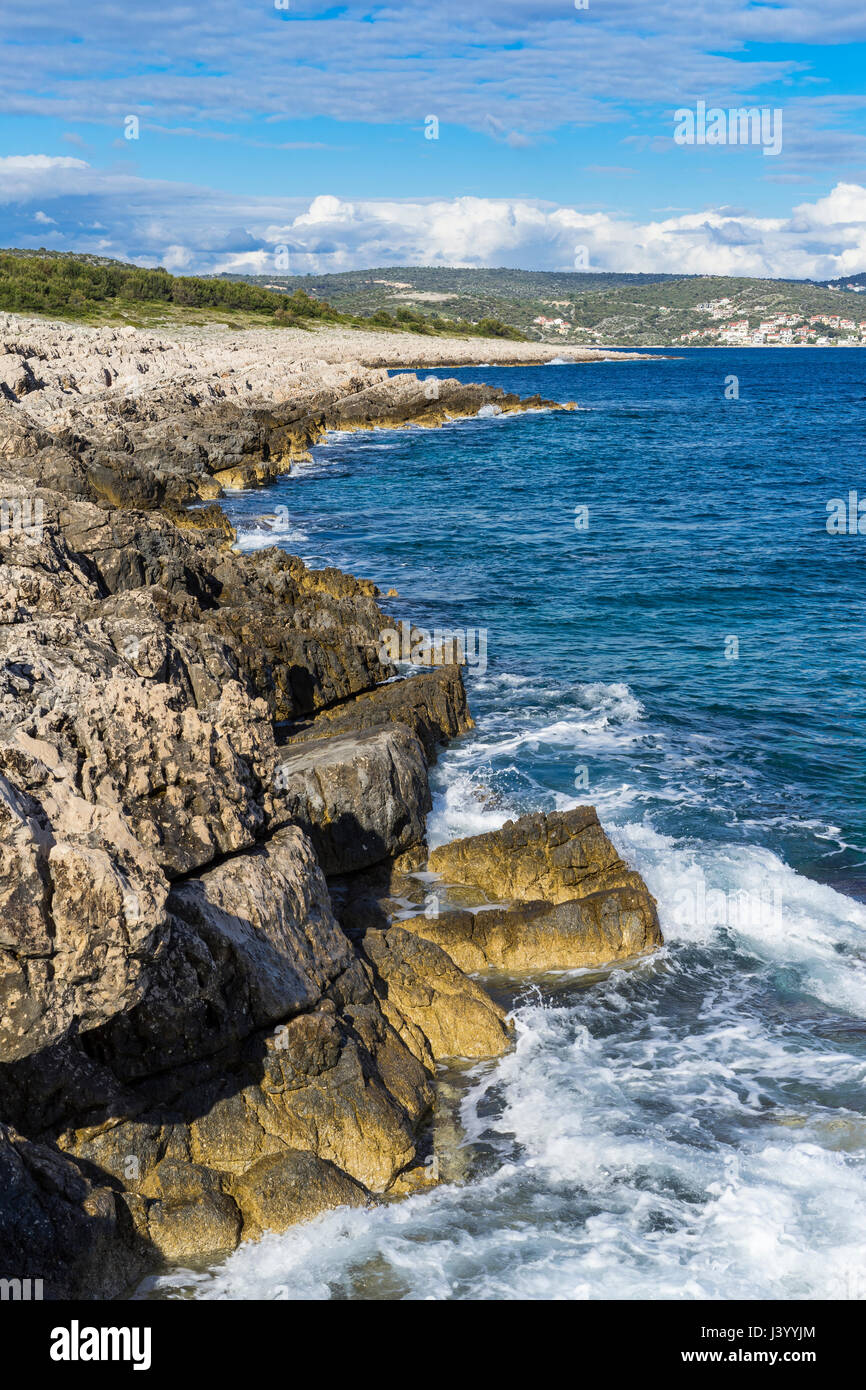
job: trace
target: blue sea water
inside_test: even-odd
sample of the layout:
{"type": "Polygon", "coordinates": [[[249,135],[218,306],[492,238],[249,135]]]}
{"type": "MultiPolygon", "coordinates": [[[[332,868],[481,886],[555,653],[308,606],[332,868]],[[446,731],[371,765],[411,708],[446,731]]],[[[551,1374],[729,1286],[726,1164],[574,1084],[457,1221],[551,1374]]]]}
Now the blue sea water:
{"type": "Polygon", "coordinates": [[[344,1298],[866,1298],[866,629],[864,623],[866,536],[827,534],[828,501],[865,488],[866,354],[855,350],[699,350],[627,362],[439,372],[579,405],[575,411],[475,417],[442,427],[332,435],[308,464],[262,493],[238,494],[227,506],[247,548],[274,541],[261,514],[289,508],[282,544],[315,565],[334,564],[399,591],[387,610],[424,628],[485,631],[487,665],[466,670],[476,729],[445,751],[435,771],[431,843],[493,827],[526,811],[593,803],[618,845],[656,893],[667,946],[659,955],[626,968],[550,976],[506,993],[517,1027],[516,1049],[500,1062],[446,1075],[442,1093],[463,1127],[450,1185],[371,1212],[338,1212],[241,1250],[206,1273],[175,1272],[165,1288],[198,1296],[344,1298]]]}

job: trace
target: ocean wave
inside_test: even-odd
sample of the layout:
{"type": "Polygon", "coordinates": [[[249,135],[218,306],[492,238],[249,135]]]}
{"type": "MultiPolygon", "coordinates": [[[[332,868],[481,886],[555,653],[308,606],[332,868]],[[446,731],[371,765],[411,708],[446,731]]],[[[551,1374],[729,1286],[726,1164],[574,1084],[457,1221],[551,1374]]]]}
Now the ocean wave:
{"type": "Polygon", "coordinates": [[[721,936],[767,963],[787,970],[800,989],[831,1007],[846,1009],[866,1019],[866,905],[796,872],[772,851],[758,846],[686,844],[660,834],[644,822],[609,826],[610,836],[624,857],[640,871],[657,900],[663,932],[668,942],[717,944],[721,936]]]}
{"type": "MultiPolygon", "coordinates": [[[[621,753],[647,736],[644,707],[625,683],[586,683],[564,691],[554,685],[539,684],[538,678],[499,672],[479,679],[475,685],[489,696],[502,698],[503,706],[488,713],[473,734],[442,752],[433,778],[434,804],[428,820],[428,837],[432,845],[493,829],[531,809],[560,810],[583,801],[599,801],[614,796],[614,788],[595,787],[578,798],[547,788],[533,776],[533,756],[543,750],[567,750],[576,759],[613,749],[621,753]],[[511,705],[516,695],[521,707],[511,705]]],[[[627,802],[620,782],[621,806],[641,794],[635,789],[627,802]]]]}
{"type": "Polygon", "coordinates": [[[866,1121],[853,1109],[798,1100],[804,1083],[823,1096],[862,1087],[865,1063],[840,1040],[805,1055],[761,1015],[761,977],[738,969],[726,983],[708,953],[677,960],[667,951],[596,980],[592,990],[564,988],[545,1002],[529,988],[515,1006],[516,1048],[496,1064],[474,1067],[459,1112],[464,1136],[455,1155],[469,1179],[370,1210],[338,1209],[279,1235],[248,1243],[209,1271],[177,1270],[149,1282],[161,1296],[215,1299],[670,1299],[863,1298],[866,1294],[866,1186],[863,1181],[866,1121]]]}
{"type": "Polygon", "coordinates": [[[299,527],[285,527],[251,526],[246,528],[239,524],[237,528],[237,538],[234,548],[241,552],[252,552],[269,547],[287,544],[301,544],[309,539],[308,533],[299,527]]]}

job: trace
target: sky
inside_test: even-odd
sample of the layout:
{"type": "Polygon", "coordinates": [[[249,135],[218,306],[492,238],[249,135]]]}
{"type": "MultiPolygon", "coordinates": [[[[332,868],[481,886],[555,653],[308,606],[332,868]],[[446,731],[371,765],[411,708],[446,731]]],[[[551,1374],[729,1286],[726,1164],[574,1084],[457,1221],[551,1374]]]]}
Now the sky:
{"type": "Polygon", "coordinates": [[[822,0],[821,4],[724,0],[420,0],[414,4],[328,4],[310,0],[206,0],[198,4],[120,0],[22,5],[0,0],[0,245],[92,252],[184,273],[300,274],[410,264],[794,276],[825,279],[866,270],[866,7],[862,0],[822,0]],[[765,121],[739,143],[727,112],[757,107],[765,121]],[[698,142],[700,103],[706,108],[706,142],[698,142]],[[693,114],[692,139],[681,135],[693,114]]]}

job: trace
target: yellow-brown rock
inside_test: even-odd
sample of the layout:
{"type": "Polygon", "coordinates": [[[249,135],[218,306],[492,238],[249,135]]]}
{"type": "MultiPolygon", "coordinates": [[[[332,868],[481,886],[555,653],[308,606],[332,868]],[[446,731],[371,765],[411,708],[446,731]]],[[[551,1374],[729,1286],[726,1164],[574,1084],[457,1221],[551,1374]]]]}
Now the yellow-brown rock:
{"type": "Polygon", "coordinates": [[[373,1200],[365,1189],[332,1164],[308,1152],[289,1149],[261,1160],[248,1169],[232,1186],[234,1198],[243,1216],[243,1238],[254,1238],[268,1231],[281,1231],[299,1221],[308,1220],[325,1210],[340,1206],[364,1206],[373,1200]]]}
{"type": "Polygon", "coordinates": [[[463,971],[481,974],[500,969],[512,974],[592,967],[641,955],[664,944],[654,903],[646,889],[619,888],[554,905],[536,902],[478,911],[460,910],[443,912],[435,919],[418,916],[399,923],[404,931],[437,943],[463,971]]]}
{"type": "Polygon", "coordinates": [[[483,890],[493,901],[539,901],[559,903],[600,891],[623,887],[644,888],[642,878],[624,863],[602,828],[594,807],[585,806],[564,812],[530,815],[506,823],[500,830],[460,840],[436,848],[429,857],[429,867],[449,882],[473,885],[483,890]]]}
{"type": "Polygon", "coordinates": [[[504,1012],[481,987],[464,975],[449,952],[425,936],[420,926],[417,935],[396,926],[386,931],[368,931],[363,938],[363,950],[374,971],[374,985],[385,1015],[409,1050],[422,1059],[429,1051],[436,1060],[447,1058],[483,1058],[501,1055],[511,1043],[504,1012]]]}
{"type": "Polygon", "coordinates": [[[439,847],[429,857],[430,868],[443,876],[446,896],[448,884],[472,886],[487,895],[492,906],[461,907],[403,920],[400,927],[441,945],[461,969],[478,973],[498,969],[514,972],[568,969],[596,966],[645,953],[663,944],[655,902],[640,875],[625,863],[601,827],[593,807],[579,807],[567,812],[531,815],[505,824],[502,829],[439,847]]]}

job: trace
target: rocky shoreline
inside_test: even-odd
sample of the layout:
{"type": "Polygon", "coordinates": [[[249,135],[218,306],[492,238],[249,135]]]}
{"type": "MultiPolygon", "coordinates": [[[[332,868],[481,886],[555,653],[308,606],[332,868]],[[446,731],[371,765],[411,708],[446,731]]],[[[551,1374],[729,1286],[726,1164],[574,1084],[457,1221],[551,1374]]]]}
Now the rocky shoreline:
{"type": "MultiPolygon", "coordinates": [[[[437,423],[482,409],[563,408],[448,378],[430,384],[348,355],[358,343],[346,333],[342,352],[290,358],[281,334],[202,335],[179,342],[128,329],[86,330],[4,317],[0,361],[0,817],[0,1278],[43,1279],[46,1297],[118,1298],[163,1263],[207,1258],[339,1204],[367,1205],[430,1184],[437,1068],[442,1059],[497,1057],[511,1045],[508,1020],[475,975],[571,968],[636,956],[662,943],[654,902],[639,876],[620,860],[591,807],[523,820],[427,854],[428,770],[440,745],[472,728],[459,664],[440,665],[405,678],[382,654],[382,633],[393,625],[375,585],[331,569],[314,571],[276,547],[240,555],[218,499],[230,488],[257,486],[292,468],[327,430],[437,423]]],[[[372,333],[382,353],[396,366],[413,345],[372,333]]],[[[499,352],[538,344],[462,344],[491,362],[499,352]]]]}

